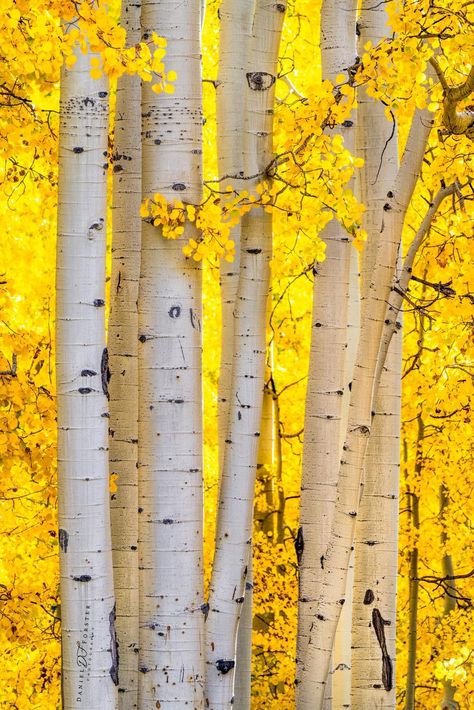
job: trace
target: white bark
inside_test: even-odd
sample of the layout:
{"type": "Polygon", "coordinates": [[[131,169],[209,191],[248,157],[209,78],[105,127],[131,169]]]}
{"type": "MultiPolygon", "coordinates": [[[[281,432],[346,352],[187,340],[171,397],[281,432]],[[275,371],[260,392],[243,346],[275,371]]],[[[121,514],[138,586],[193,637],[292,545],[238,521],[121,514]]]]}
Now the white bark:
{"type": "MultiPolygon", "coordinates": [[[[401,335],[399,333],[376,394],[372,430],[365,463],[365,481],[356,528],[356,562],[353,605],[352,702],[355,707],[390,708],[395,704],[394,664],[398,522],[401,370],[401,335]]],[[[366,303],[376,258],[383,206],[398,171],[398,139],[396,125],[387,122],[383,104],[370,99],[362,87],[359,92],[359,118],[357,150],[366,163],[360,173],[360,197],[367,208],[363,218],[368,236],[362,259],[362,288],[366,303]]],[[[385,6],[364,2],[361,8],[358,24],[360,51],[369,39],[375,45],[382,40],[386,32],[387,16],[385,6]]]]}
{"type": "MultiPolygon", "coordinates": [[[[222,190],[230,183],[237,191],[245,188],[245,181],[240,180],[244,174],[244,145],[245,111],[242,106],[242,98],[246,92],[246,82],[245,70],[249,50],[254,4],[254,0],[223,0],[219,9],[219,70],[216,92],[217,144],[219,179],[218,188],[222,190]]],[[[221,357],[219,377],[218,408],[219,451],[220,472],[222,470],[223,458],[228,426],[234,339],[234,310],[238,286],[240,259],[240,244],[241,222],[232,229],[231,237],[235,243],[235,255],[233,263],[222,261],[220,269],[222,329],[221,340],[221,357]]]]}
{"type": "MultiPolygon", "coordinates": [[[[245,579],[252,533],[253,500],[264,383],[266,309],[270,275],[269,264],[271,253],[271,215],[260,209],[254,209],[242,219],[240,274],[235,310],[234,345],[228,438],[225,447],[223,472],[219,497],[215,555],[210,588],[207,628],[207,661],[206,702],[210,710],[232,707],[236,639],[241,607],[245,594],[245,579]]],[[[264,172],[271,159],[274,91],[280,35],[286,5],[259,0],[256,7],[246,79],[245,109],[247,118],[244,165],[249,190],[264,178],[264,172]]]]}
{"type": "MultiPolygon", "coordinates": [[[[139,639],[138,616],[138,485],[137,459],[138,439],[138,316],[137,306],[140,263],[141,223],[140,215],[141,191],[141,86],[138,76],[125,75],[118,80],[116,106],[113,163],[113,223],[111,297],[108,336],[108,346],[111,376],[110,387],[110,423],[109,456],[110,472],[117,474],[117,490],[111,497],[111,518],[114,577],[117,616],[116,629],[120,657],[118,702],[120,710],[127,710],[138,707],[138,657],[139,639]]],[[[126,0],[122,8],[122,25],[127,31],[127,44],[136,44],[140,39],[140,1],[126,0]]]]}
{"type": "Polygon", "coordinates": [[[103,78],[99,81],[90,78],[90,54],[84,55],[78,50],[76,63],[71,70],[63,69],[61,75],[57,266],[56,345],[58,423],[58,463],[60,571],[62,630],[62,681],[64,709],[113,710],[116,705],[118,663],[114,624],[115,620],[109,516],[107,365],[104,313],[105,300],[106,202],[108,119],[108,84],[103,78]]]}
{"type": "Polygon", "coordinates": [[[251,704],[251,677],[252,653],[253,609],[253,570],[252,547],[251,545],[249,553],[245,586],[245,596],[239,625],[236,652],[236,665],[234,689],[234,697],[233,710],[250,710],[251,704]]]}
{"type": "Polygon", "coordinates": [[[356,561],[355,568],[353,626],[352,694],[352,706],[392,710],[396,706],[395,675],[396,592],[398,547],[398,507],[400,444],[401,361],[401,333],[393,340],[375,400],[374,415],[365,466],[365,480],[356,528],[356,561]]]}
{"type": "MultiPolygon", "coordinates": [[[[357,309],[351,310],[350,303],[358,304],[358,279],[357,256],[346,231],[336,220],[332,220],[321,235],[326,243],[326,260],[317,266],[314,285],[311,349],[306,403],[300,523],[296,547],[299,565],[299,595],[297,652],[300,682],[297,687],[298,703],[305,708],[310,701],[311,685],[302,681],[313,618],[320,595],[325,563],[325,557],[335,509],[337,477],[347,423],[349,392],[358,334],[357,321],[357,309]],[[351,289],[351,267],[353,272],[351,289]]],[[[321,13],[321,53],[323,78],[331,80],[355,63],[356,37],[356,7],[344,0],[337,2],[324,2],[321,13]]],[[[355,127],[352,122],[349,126],[339,126],[335,130],[343,136],[347,149],[353,150],[355,138],[355,127]]],[[[327,689],[326,705],[332,704],[333,690],[327,689]]]]}
{"type": "Polygon", "coordinates": [[[333,641],[345,591],[348,566],[354,538],[355,522],[358,511],[365,456],[371,429],[371,414],[373,406],[373,394],[376,389],[376,378],[378,355],[383,328],[387,303],[395,270],[404,217],[421,168],[424,152],[431,125],[431,119],[426,112],[418,112],[415,116],[405,152],[393,189],[389,194],[383,208],[383,220],[372,278],[368,288],[367,303],[362,308],[363,317],[358,351],[352,384],[348,428],[338,480],[335,516],[326,552],[324,575],[321,594],[314,619],[303,678],[311,687],[301,707],[321,708],[333,641]]]}
{"type": "MultiPolygon", "coordinates": [[[[245,93],[246,80],[245,71],[249,48],[254,4],[254,0],[223,0],[219,8],[219,69],[216,92],[217,144],[219,178],[218,189],[223,190],[229,183],[237,190],[245,189],[242,178],[244,174],[244,142],[245,112],[242,108],[242,97],[245,93]]],[[[221,356],[218,389],[218,431],[219,471],[222,472],[225,443],[228,436],[234,338],[234,313],[239,279],[241,222],[232,229],[231,237],[235,243],[235,256],[232,264],[221,260],[220,271],[221,301],[221,356]]],[[[252,552],[250,549],[248,566],[247,589],[238,635],[237,648],[238,663],[236,668],[234,710],[243,710],[250,707],[251,679],[252,633],[253,610],[252,605],[252,552]]]]}
{"type": "MultiPolygon", "coordinates": [[[[203,628],[202,475],[201,309],[201,271],[194,261],[185,259],[182,253],[183,241],[164,240],[159,229],[145,222],[142,229],[142,252],[139,297],[139,509],[140,652],[139,657],[139,706],[164,708],[203,707],[203,628]]],[[[202,193],[200,0],[163,0],[157,2],[142,2],[142,32],[145,39],[154,32],[167,38],[167,67],[176,71],[179,77],[174,94],[154,94],[149,83],[142,90],[142,190],[144,198],[160,192],[169,200],[177,198],[198,205],[202,193]]],[[[194,227],[187,224],[183,238],[196,237],[194,227]]]]}

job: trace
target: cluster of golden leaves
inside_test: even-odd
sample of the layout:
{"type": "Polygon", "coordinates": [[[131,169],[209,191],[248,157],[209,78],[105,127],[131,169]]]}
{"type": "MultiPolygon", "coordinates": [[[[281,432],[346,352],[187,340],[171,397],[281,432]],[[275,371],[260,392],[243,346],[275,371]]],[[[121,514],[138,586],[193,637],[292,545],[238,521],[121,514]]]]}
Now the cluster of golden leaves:
{"type": "MultiPolygon", "coordinates": [[[[118,2],[110,3],[111,9],[60,0],[0,0],[1,65],[0,138],[3,238],[0,295],[3,322],[0,371],[14,373],[0,376],[0,414],[2,482],[0,493],[0,642],[3,652],[0,705],[15,708],[53,708],[59,704],[60,667],[55,464],[55,415],[52,329],[57,151],[58,78],[62,62],[73,63],[73,44],[88,42],[97,52],[94,73],[105,72],[114,79],[126,70],[148,79],[151,70],[164,90],[177,77],[163,71],[164,41],[127,49],[123,29],[117,25],[118,2]],[[64,32],[60,18],[79,17],[78,34],[64,32]]],[[[359,228],[362,207],[346,186],[360,165],[325,128],[349,120],[356,103],[353,79],[339,76],[337,90],[318,76],[318,2],[297,0],[289,8],[285,27],[276,115],[275,162],[269,167],[271,177],[252,198],[232,189],[221,194],[210,189],[202,205],[170,204],[155,195],[146,206],[147,214],[172,236],[186,239],[186,256],[204,261],[205,512],[207,519],[205,549],[207,576],[212,555],[217,486],[216,390],[220,316],[217,257],[232,258],[232,227],[246,209],[263,204],[274,214],[273,301],[269,335],[275,351],[275,382],[281,438],[280,489],[270,502],[264,480],[258,484],[256,505],[261,514],[273,504],[284,514],[282,531],[270,534],[257,521],[255,533],[255,642],[253,690],[256,708],[293,708],[297,581],[293,539],[297,529],[305,383],[308,362],[313,263],[324,259],[324,246],[317,234],[335,214],[359,243],[364,240],[359,228]],[[283,76],[288,76],[298,91],[289,90],[283,76]]],[[[420,550],[419,577],[442,576],[442,555],[450,554],[456,575],[470,572],[465,562],[473,516],[469,474],[473,459],[465,444],[472,435],[472,361],[469,357],[469,339],[472,335],[472,202],[463,187],[463,198],[444,205],[426,241],[414,273],[429,284],[451,284],[454,294],[418,283],[411,287],[405,335],[404,426],[405,457],[402,487],[420,497],[420,527],[415,531],[408,506],[402,503],[398,684],[402,703],[407,661],[409,551],[416,545],[420,550]],[[423,465],[417,467],[417,418],[424,416],[423,465]],[[440,485],[449,499],[440,513],[440,485]]],[[[371,90],[404,125],[417,105],[437,110],[442,95],[431,87],[426,64],[432,53],[441,50],[440,63],[450,84],[462,83],[472,54],[473,5],[459,0],[404,2],[388,2],[392,27],[398,36],[379,47],[365,47],[356,81],[371,82],[371,90]]],[[[445,615],[443,588],[430,581],[420,582],[419,623],[418,702],[428,709],[438,707],[445,682],[452,682],[460,707],[467,707],[474,692],[471,653],[474,643],[469,578],[456,580],[457,608],[445,615]]],[[[474,168],[472,146],[465,138],[444,136],[438,111],[423,178],[406,224],[416,225],[441,180],[467,185],[474,168]]],[[[206,179],[210,185],[216,176],[214,86],[206,81],[204,143],[206,179]]],[[[209,2],[204,37],[204,77],[215,80],[218,39],[217,2],[209,2]]]]}

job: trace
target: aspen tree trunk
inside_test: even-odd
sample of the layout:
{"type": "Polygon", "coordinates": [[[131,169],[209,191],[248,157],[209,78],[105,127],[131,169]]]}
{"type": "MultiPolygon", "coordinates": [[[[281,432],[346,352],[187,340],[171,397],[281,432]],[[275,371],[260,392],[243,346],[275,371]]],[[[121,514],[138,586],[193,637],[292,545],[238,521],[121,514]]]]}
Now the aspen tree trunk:
{"type": "Polygon", "coordinates": [[[90,54],[84,55],[77,49],[77,61],[71,70],[63,67],[61,75],[57,260],[56,351],[58,422],[58,463],[60,574],[62,629],[62,685],[64,709],[113,710],[116,706],[116,686],[118,682],[118,659],[115,635],[115,611],[109,514],[107,364],[104,312],[105,301],[106,203],[108,120],[108,83],[103,79],[98,81],[90,78],[90,54]]]}
{"type": "MultiPolygon", "coordinates": [[[[223,472],[219,496],[215,555],[211,580],[207,626],[207,658],[206,703],[210,710],[232,707],[237,631],[242,604],[244,600],[246,576],[252,535],[253,501],[264,383],[266,318],[266,310],[269,287],[272,227],[271,215],[258,207],[242,219],[240,273],[235,309],[234,336],[234,349],[228,435],[225,446],[223,472]]],[[[246,77],[245,109],[247,118],[244,165],[248,188],[252,189],[263,179],[272,156],[272,133],[274,93],[280,35],[286,4],[257,0],[246,77]]]]}
{"type": "Polygon", "coordinates": [[[401,351],[402,341],[400,337],[393,340],[382,376],[375,401],[372,431],[366,458],[364,487],[356,529],[356,551],[353,617],[352,702],[354,708],[366,708],[394,709],[396,704],[395,680],[396,583],[397,579],[399,462],[400,440],[401,364],[401,351]]]}
{"type": "MultiPolygon", "coordinates": [[[[299,681],[306,661],[306,656],[315,610],[322,591],[321,585],[325,562],[324,558],[331,529],[335,507],[337,476],[347,422],[349,384],[352,378],[353,358],[349,357],[349,340],[354,338],[354,332],[348,327],[350,316],[350,296],[358,301],[357,257],[347,233],[336,220],[332,220],[321,235],[326,244],[326,260],[316,266],[313,295],[312,332],[305,416],[305,428],[300,517],[300,525],[296,545],[299,567],[299,595],[297,652],[299,681]],[[353,272],[353,289],[350,288],[351,264],[353,272]]],[[[326,0],[321,9],[321,54],[323,78],[331,80],[354,64],[356,51],[356,7],[345,0],[334,2],[326,0]]],[[[346,147],[353,150],[356,128],[352,125],[336,129],[344,138],[346,147]]],[[[298,702],[309,702],[305,687],[298,685],[298,702]]],[[[327,705],[333,695],[327,690],[327,705]]]]}
{"type": "MultiPolygon", "coordinates": [[[[202,508],[201,275],[199,266],[182,255],[182,241],[166,240],[157,228],[145,222],[142,228],[142,252],[139,297],[139,339],[138,353],[139,375],[139,556],[140,612],[139,707],[150,708],[203,708],[203,593],[202,508]]],[[[145,198],[159,192],[170,200],[177,198],[193,204],[200,203],[202,191],[202,125],[200,19],[200,0],[148,0],[142,3],[142,32],[145,39],[155,33],[168,39],[167,66],[177,72],[176,93],[155,95],[148,83],[142,89],[142,193],[145,198]]],[[[195,228],[187,224],[183,238],[196,237],[195,228]]]]}
{"type": "Polygon", "coordinates": [[[389,193],[383,208],[383,218],[377,253],[366,304],[362,306],[362,318],[361,334],[352,383],[347,434],[338,478],[335,514],[326,552],[321,593],[312,625],[299,694],[299,708],[321,708],[334,638],[344,596],[351,550],[354,541],[355,521],[358,511],[365,456],[370,434],[374,392],[377,388],[376,378],[379,349],[387,304],[394,276],[404,217],[421,168],[424,152],[432,121],[426,111],[415,114],[406,149],[393,189],[389,193]]]}
{"type": "MultiPolygon", "coordinates": [[[[352,703],[354,707],[395,708],[395,690],[395,632],[397,561],[401,374],[401,349],[402,337],[398,330],[376,393],[371,435],[365,463],[365,479],[356,530],[356,548],[352,644],[352,703]]],[[[359,91],[357,151],[364,159],[364,166],[359,176],[360,198],[366,206],[364,225],[368,235],[362,259],[362,288],[366,303],[376,258],[383,206],[397,174],[398,146],[396,126],[387,122],[382,104],[368,97],[363,88],[359,91]]],[[[387,16],[385,6],[363,2],[358,20],[360,52],[369,39],[376,46],[386,34],[387,16]]]]}
{"type": "MultiPolygon", "coordinates": [[[[244,172],[244,146],[245,112],[242,106],[242,97],[245,96],[247,83],[245,70],[250,43],[254,4],[254,0],[223,0],[219,9],[219,69],[216,90],[217,146],[219,178],[218,189],[223,190],[229,183],[237,190],[244,189],[246,183],[242,179],[244,172]]],[[[234,312],[239,278],[241,222],[232,229],[232,238],[235,243],[235,257],[232,263],[222,261],[220,274],[222,326],[218,402],[219,460],[221,472],[228,427],[234,340],[234,312]]]]}
{"type": "MultiPolygon", "coordinates": [[[[219,70],[216,91],[217,126],[217,144],[219,179],[218,189],[223,190],[229,183],[237,190],[242,189],[242,178],[244,174],[244,140],[245,112],[242,108],[242,97],[245,93],[245,69],[248,53],[253,14],[253,0],[223,0],[219,9],[219,70]]],[[[232,263],[221,261],[220,274],[221,296],[221,357],[218,388],[218,401],[219,469],[222,473],[225,443],[228,434],[234,336],[234,312],[239,278],[241,222],[232,229],[232,238],[235,243],[235,257],[232,263]]],[[[238,634],[237,653],[239,660],[236,671],[234,709],[242,710],[250,706],[250,685],[252,646],[252,592],[253,584],[251,570],[252,554],[250,550],[246,595],[238,634]]]]}
{"type": "MultiPolygon", "coordinates": [[[[408,643],[408,660],[406,680],[405,710],[415,710],[416,674],[417,652],[417,623],[419,590],[418,571],[418,532],[420,524],[419,511],[419,496],[411,491],[407,491],[409,509],[411,513],[411,522],[415,540],[415,544],[410,552],[409,591],[409,620],[408,643]]],[[[416,481],[420,477],[423,464],[424,423],[420,415],[418,417],[417,456],[415,467],[416,481]]]]}
{"type": "MultiPolygon", "coordinates": [[[[439,490],[440,509],[439,513],[442,520],[441,547],[444,553],[442,560],[442,573],[445,578],[451,578],[451,580],[446,582],[446,590],[444,596],[444,605],[443,616],[446,616],[456,609],[456,582],[453,578],[455,574],[452,555],[447,553],[445,549],[448,539],[446,528],[445,514],[445,510],[449,503],[449,497],[447,487],[442,483],[439,490]]],[[[443,684],[444,693],[440,705],[441,710],[458,710],[459,704],[455,699],[456,687],[452,680],[444,679],[443,684]]]]}
{"type": "MultiPolygon", "coordinates": [[[[332,670],[330,679],[331,690],[330,694],[331,700],[330,710],[339,710],[350,706],[351,678],[351,635],[354,569],[354,553],[350,558],[346,585],[345,600],[337,626],[332,659],[332,670]]],[[[347,428],[348,408],[350,397],[350,389],[360,333],[360,281],[359,252],[353,248],[350,257],[351,261],[349,291],[348,318],[348,346],[345,365],[345,379],[343,416],[341,436],[341,451],[343,442],[343,437],[347,428]]]]}
{"type": "MultiPolygon", "coordinates": [[[[253,628],[253,552],[251,547],[245,585],[245,596],[238,628],[233,710],[250,710],[251,701],[252,632],[253,628]]],[[[262,409],[262,414],[257,465],[257,478],[261,478],[265,484],[271,486],[266,494],[266,505],[261,523],[263,531],[269,533],[269,541],[273,543],[274,523],[274,517],[271,513],[273,508],[273,500],[271,483],[273,474],[274,442],[274,402],[272,394],[267,385],[265,386],[262,409]]],[[[254,518],[258,521],[258,514],[256,510],[254,518]]]]}
{"type": "MultiPolygon", "coordinates": [[[[139,638],[138,615],[138,485],[137,459],[138,439],[138,318],[137,304],[140,263],[141,223],[140,214],[141,192],[141,86],[138,76],[125,75],[118,80],[116,106],[113,163],[113,227],[111,293],[111,307],[109,319],[108,345],[111,377],[110,388],[110,423],[109,456],[110,472],[117,474],[117,490],[111,497],[111,520],[115,594],[117,613],[116,630],[120,653],[119,688],[118,702],[120,710],[127,710],[138,707],[138,660],[139,638]]],[[[122,6],[122,25],[127,31],[127,42],[130,46],[140,41],[140,2],[128,0],[122,6]]]]}

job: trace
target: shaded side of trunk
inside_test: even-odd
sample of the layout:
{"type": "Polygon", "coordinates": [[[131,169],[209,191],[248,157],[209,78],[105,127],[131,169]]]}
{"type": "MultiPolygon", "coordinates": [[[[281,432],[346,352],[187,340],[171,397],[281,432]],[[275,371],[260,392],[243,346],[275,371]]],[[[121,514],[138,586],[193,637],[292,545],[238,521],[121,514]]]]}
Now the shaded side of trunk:
{"type": "Polygon", "coordinates": [[[57,263],[56,348],[58,423],[59,533],[62,631],[62,675],[63,707],[67,710],[86,707],[91,710],[113,710],[116,706],[116,685],[118,681],[118,659],[115,635],[115,605],[113,591],[111,542],[109,520],[109,486],[107,445],[108,419],[107,385],[108,375],[104,313],[105,307],[106,201],[108,118],[108,86],[105,80],[96,81],[90,78],[91,54],[83,55],[78,49],[76,64],[69,70],[63,68],[61,76],[57,263]]]}
{"type": "MultiPolygon", "coordinates": [[[[201,342],[201,272],[196,262],[183,258],[182,240],[164,240],[160,230],[148,223],[142,225],[142,251],[139,296],[139,453],[139,552],[140,614],[139,705],[148,708],[202,707],[204,675],[202,652],[204,624],[203,585],[203,536],[201,342]]],[[[142,32],[145,39],[155,33],[167,38],[167,68],[175,70],[179,77],[174,94],[154,93],[150,84],[144,84],[142,90],[142,194],[148,198],[158,192],[169,200],[177,199],[199,205],[202,194],[202,104],[201,91],[200,0],[164,0],[160,3],[142,2],[142,32]]],[[[197,238],[194,226],[187,223],[183,238],[197,238]]]]}
{"type": "MultiPolygon", "coordinates": [[[[138,440],[138,314],[137,306],[140,263],[141,223],[140,214],[141,192],[141,89],[138,76],[125,75],[118,80],[117,90],[113,163],[113,223],[111,297],[108,336],[108,346],[111,376],[110,387],[110,419],[109,460],[110,472],[117,475],[117,489],[111,497],[111,522],[117,621],[116,630],[120,653],[119,693],[118,700],[120,710],[127,710],[138,707],[138,656],[139,640],[138,617],[138,484],[137,460],[138,440]]],[[[122,6],[122,25],[127,31],[127,44],[134,44],[140,40],[140,2],[129,0],[122,6]]]]}

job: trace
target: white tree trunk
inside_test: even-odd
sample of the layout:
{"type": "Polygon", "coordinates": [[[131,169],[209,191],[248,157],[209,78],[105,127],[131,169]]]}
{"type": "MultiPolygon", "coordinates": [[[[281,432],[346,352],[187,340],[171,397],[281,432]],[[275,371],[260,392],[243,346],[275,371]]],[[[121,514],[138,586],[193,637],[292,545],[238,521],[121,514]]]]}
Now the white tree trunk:
{"type": "MultiPolygon", "coordinates": [[[[113,163],[113,222],[111,300],[108,335],[108,346],[111,376],[110,387],[110,421],[109,458],[110,472],[117,475],[117,490],[111,497],[111,518],[114,577],[117,616],[116,629],[120,657],[118,702],[120,710],[127,710],[138,707],[138,660],[139,638],[138,615],[138,485],[137,459],[138,439],[138,316],[137,306],[140,265],[141,223],[140,214],[141,192],[141,87],[138,76],[125,75],[118,80],[116,106],[113,163]]],[[[122,8],[122,25],[127,29],[127,44],[136,44],[140,39],[140,1],[126,0],[122,8]]]]}
{"type": "MultiPolygon", "coordinates": [[[[201,272],[196,262],[184,258],[182,251],[183,241],[164,240],[159,229],[145,222],[142,229],[142,252],[139,297],[139,509],[140,652],[139,657],[139,707],[150,708],[203,708],[203,629],[205,608],[203,602],[202,497],[201,286],[201,272]]],[[[158,2],[142,2],[142,33],[146,40],[154,31],[168,39],[166,65],[180,76],[174,94],[154,94],[149,84],[144,84],[142,92],[142,190],[144,198],[160,192],[169,200],[178,198],[193,204],[200,203],[202,191],[202,120],[200,42],[200,0],[162,0],[158,2]]],[[[183,238],[196,237],[194,227],[187,224],[183,238]]]]}
{"type": "MultiPolygon", "coordinates": [[[[394,664],[398,523],[401,369],[401,332],[394,343],[375,398],[375,411],[365,465],[365,480],[356,529],[356,563],[353,606],[352,701],[354,707],[390,708],[395,702],[394,664]]],[[[396,125],[387,122],[383,104],[370,99],[363,88],[359,92],[359,123],[357,137],[357,151],[365,162],[360,174],[360,198],[367,207],[363,220],[368,236],[362,259],[362,290],[366,301],[376,258],[383,206],[398,171],[398,141],[396,125]]],[[[375,45],[382,40],[386,32],[387,16],[385,6],[363,2],[358,20],[360,51],[369,40],[375,45]]]]}
{"type": "MultiPolygon", "coordinates": [[[[358,304],[358,279],[357,256],[346,231],[336,220],[332,220],[321,235],[326,244],[326,260],[316,266],[313,299],[312,335],[306,404],[300,524],[296,545],[299,565],[299,596],[297,653],[300,681],[302,676],[315,610],[322,591],[321,582],[323,578],[326,552],[335,510],[337,477],[347,423],[350,385],[358,336],[356,310],[351,311],[350,302],[358,304]],[[351,268],[353,272],[351,288],[351,268]]],[[[321,13],[321,53],[323,78],[332,80],[355,63],[356,28],[356,8],[345,0],[337,2],[324,2],[321,13]]],[[[334,129],[343,136],[347,149],[353,150],[355,139],[355,126],[351,124],[334,129]]],[[[298,703],[310,703],[311,686],[300,682],[297,689],[298,703]]],[[[327,706],[332,704],[333,689],[327,691],[327,706]]]]}
{"type": "Polygon", "coordinates": [[[354,539],[355,523],[358,511],[365,456],[371,429],[371,414],[373,407],[373,394],[377,387],[376,377],[379,348],[383,330],[386,308],[395,271],[404,217],[421,168],[424,152],[431,125],[431,119],[426,112],[418,112],[415,116],[405,152],[393,189],[388,194],[387,200],[383,207],[382,225],[373,273],[368,289],[367,303],[362,306],[362,319],[361,334],[352,384],[348,428],[338,480],[335,515],[325,557],[325,565],[322,591],[314,618],[302,680],[310,685],[305,702],[300,704],[300,708],[321,708],[324,696],[324,686],[328,671],[331,651],[345,591],[348,566],[354,539]]]}
{"type": "MultiPolygon", "coordinates": [[[[225,447],[223,472],[219,496],[215,555],[210,588],[206,643],[207,651],[206,703],[210,710],[232,707],[237,632],[241,608],[244,599],[247,567],[252,535],[253,501],[264,383],[266,309],[269,286],[272,227],[271,216],[259,207],[242,219],[240,273],[234,316],[234,348],[228,436],[225,447]]],[[[253,25],[251,45],[246,75],[246,133],[244,167],[249,191],[262,179],[272,156],[272,133],[274,92],[280,35],[286,3],[270,4],[264,0],[258,0],[253,25]]]]}
{"type": "MultiPolygon", "coordinates": [[[[242,98],[245,94],[247,82],[245,72],[249,49],[253,15],[254,0],[223,0],[219,9],[219,71],[216,90],[217,145],[219,178],[218,189],[223,190],[229,183],[237,190],[245,189],[245,182],[241,179],[244,174],[244,143],[245,111],[242,106],[242,98]]],[[[222,260],[220,270],[222,329],[221,340],[221,357],[219,377],[218,408],[219,453],[220,471],[222,471],[223,457],[229,422],[230,397],[234,340],[234,312],[239,278],[241,222],[232,229],[231,237],[235,243],[235,258],[231,264],[222,260]]]]}
{"type": "MultiPolygon", "coordinates": [[[[223,0],[219,8],[219,70],[216,88],[217,145],[219,178],[218,189],[223,190],[229,183],[237,190],[244,189],[244,140],[245,112],[242,108],[242,97],[245,93],[246,80],[245,71],[249,48],[254,4],[253,0],[223,0]]],[[[241,222],[232,229],[231,237],[235,243],[235,256],[232,264],[221,260],[220,271],[221,301],[221,356],[218,389],[218,431],[219,471],[222,472],[225,442],[228,437],[234,339],[234,313],[239,279],[241,222]]],[[[238,634],[237,651],[238,664],[236,668],[234,710],[245,710],[250,708],[253,602],[252,561],[252,553],[250,549],[246,586],[247,590],[238,634]]]]}
{"type": "Polygon", "coordinates": [[[58,424],[59,531],[62,632],[62,681],[64,709],[113,710],[116,705],[116,688],[118,672],[109,511],[107,365],[104,313],[105,300],[106,198],[108,122],[108,83],[90,79],[91,54],[83,55],[78,49],[76,63],[70,71],[63,68],[61,76],[57,260],[56,349],[58,424]]]}
{"type": "Polygon", "coordinates": [[[356,552],[353,615],[352,706],[392,710],[396,707],[395,675],[396,592],[398,551],[398,507],[400,443],[401,361],[401,334],[393,340],[382,376],[375,401],[374,416],[365,467],[365,480],[356,528],[356,552]]]}

